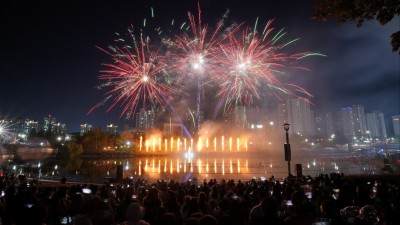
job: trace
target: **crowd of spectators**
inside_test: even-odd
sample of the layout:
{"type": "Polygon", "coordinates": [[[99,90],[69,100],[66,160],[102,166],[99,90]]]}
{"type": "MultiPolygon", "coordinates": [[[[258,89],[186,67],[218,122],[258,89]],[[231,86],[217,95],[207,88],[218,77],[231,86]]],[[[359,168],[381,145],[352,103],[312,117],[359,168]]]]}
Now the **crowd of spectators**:
{"type": "Polygon", "coordinates": [[[152,183],[139,179],[128,184],[118,183],[107,183],[102,185],[90,184],[74,184],[63,181],[56,185],[29,182],[25,179],[8,174],[2,177],[0,184],[1,193],[0,207],[1,225],[53,225],[64,224],[87,225],[234,225],[280,224],[285,225],[298,224],[327,224],[336,225],[340,224],[371,225],[377,224],[394,225],[400,224],[400,205],[399,177],[389,180],[379,176],[346,176],[334,173],[330,175],[322,174],[316,177],[305,176],[299,177],[289,177],[284,180],[277,180],[273,176],[268,179],[254,179],[246,181],[236,180],[219,180],[189,181],[182,182],[159,180],[152,183]]]}

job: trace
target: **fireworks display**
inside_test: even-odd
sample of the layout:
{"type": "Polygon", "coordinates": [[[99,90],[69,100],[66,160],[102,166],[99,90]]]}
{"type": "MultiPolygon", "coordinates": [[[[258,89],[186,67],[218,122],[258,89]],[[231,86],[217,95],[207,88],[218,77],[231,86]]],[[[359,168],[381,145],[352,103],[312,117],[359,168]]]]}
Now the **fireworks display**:
{"type": "MultiPolygon", "coordinates": [[[[322,55],[314,52],[287,53],[288,47],[298,40],[284,41],[285,31],[281,30],[276,32],[271,25],[273,20],[268,21],[261,33],[257,29],[257,21],[253,27],[247,26],[243,23],[226,25],[227,12],[213,27],[203,23],[199,4],[197,16],[188,11],[188,21],[183,23],[179,32],[168,37],[161,38],[159,42],[151,43],[152,38],[144,35],[142,30],[138,39],[130,32],[134,46],[133,48],[122,39],[118,39],[126,46],[118,47],[112,47],[108,50],[100,49],[112,57],[114,63],[103,64],[106,68],[98,78],[104,82],[99,88],[108,88],[104,100],[94,106],[89,112],[111,100],[110,110],[119,103],[123,107],[121,114],[133,119],[138,106],[142,107],[159,105],[163,106],[167,105],[172,107],[175,96],[181,91],[183,86],[197,87],[197,121],[199,125],[201,92],[207,92],[205,84],[212,86],[216,90],[215,97],[218,103],[216,111],[220,111],[218,106],[224,105],[224,111],[230,111],[236,106],[254,106],[257,102],[261,102],[262,98],[267,91],[281,99],[281,95],[287,95],[310,98],[311,94],[296,84],[289,84],[281,81],[280,77],[289,69],[306,69],[298,65],[298,60],[311,55],[322,55]]],[[[156,32],[161,35],[162,29],[157,27],[156,32]]]]}
{"type": "Polygon", "coordinates": [[[4,140],[9,138],[12,134],[12,131],[11,133],[10,128],[12,124],[4,120],[0,120],[0,141],[4,139],[4,140]]]}
{"type": "MultiPolygon", "coordinates": [[[[112,47],[110,51],[105,50],[101,48],[100,49],[111,56],[115,64],[103,64],[109,69],[101,71],[103,73],[98,78],[105,81],[99,88],[110,88],[106,93],[106,98],[102,101],[94,106],[89,112],[109,101],[113,101],[108,110],[112,109],[116,104],[120,103],[123,107],[121,116],[126,115],[127,118],[134,118],[136,109],[140,103],[143,108],[146,108],[147,104],[154,105],[158,104],[163,105],[167,104],[173,99],[172,95],[176,93],[175,89],[171,86],[167,70],[167,65],[164,57],[159,56],[159,50],[152,51],[149,47],[149,43],[142,38],[136,42],[135,36],[130,32],[134,46],[132,52],[130,46],[116,47],[112,47]]],[[[120,42],[124,39],[118,39],[120,42]]]]}
{"type": "MultiPolygon", "coordinates": [[[[283,93],[289,95],[297,95],[279,80],[279,76],[285,74],[284,70],[295,66],[298,60],[306,56],[313,55],[317,53],[305,52],[293,54],[288,54],[284,52],[285,47],[296,41],[285,42],[281,44],[280,41],[284,35],[282,30],[272,35],[274,28],[271,27],[273,20],[270,20],[264,28],[262,33],[258,33],[255,28],[245,27],[241,33],[237,32],[229,35],[229,42],[220,45],[221,53],[216,56],[216,60],[220,66],[220,70],[212,78],[220,89],[216,96],[223,102],[228,110],[233,106],[241,105],[250,106],[254,103],[254,98],[261,99],[262,92],[267,86],[275,94],[283,93]]],[[[296,85],[296,88],[305,94],[306,99],[312,95],[296,85]]]]}

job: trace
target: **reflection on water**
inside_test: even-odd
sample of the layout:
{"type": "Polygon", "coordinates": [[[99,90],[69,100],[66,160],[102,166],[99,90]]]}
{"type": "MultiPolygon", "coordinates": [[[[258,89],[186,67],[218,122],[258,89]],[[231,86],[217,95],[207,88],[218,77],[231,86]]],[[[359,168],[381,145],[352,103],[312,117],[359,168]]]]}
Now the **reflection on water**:
{"type": "MultiPolygon", "coordinates": [[[[256,177],[269,177],[273,175],[278,178],[286,177],[288,173],[287,168],[287,162],[284,161],[283,156],[263,155],[247,153],[221,154],[205,154],[197,156],[187,151],[185,154],[172,154],[167,156],[155,157],[145,157],[124,159],[102,160],[87,160],[86,167],[92,168],[92,172],[82,169],[93,176],[94,169],[98,177],[114,176],[116,172],[116,165],[123,165],[123,177],[139,177],[149,180],[165,179],[184,180],[196,178],[199,180],[208,179],[238,179],[247,180],[256,177]]],[[[296,164],[301,164],[301,171],[303,175],[315,176],[322,173],[369,174],[379,173],[381,166],[381,160],[368,160],[362,161],[346,155],[334,156],[313,156],[302,154],[292,156],[291,167],[291,173],[297,175],[297,169],[296,164]]]]}

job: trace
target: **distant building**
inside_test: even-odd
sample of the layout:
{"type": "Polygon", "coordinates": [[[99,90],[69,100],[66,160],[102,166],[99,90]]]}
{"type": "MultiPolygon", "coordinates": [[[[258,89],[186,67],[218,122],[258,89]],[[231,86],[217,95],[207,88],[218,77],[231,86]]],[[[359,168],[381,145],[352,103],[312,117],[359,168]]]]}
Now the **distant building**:
{"type": "Polygon", "coordinates": [[[341,108],[339,113],[340,125],[342,131],[345,136],[350,139],[363,139],[368,137],[367,128],[366,118],[365,116],[364,107],[360,105],[354,105],[351,107],[347,107],[341,108]]]}
{"type": "Polygon", "coordinates": [[[81,124],[80,127],[80,135],[82,136],[86,133],[93,129],[93,126],[90,124],[81,124]]]}
{"type": "Polygon", "coordinates": [[[155,128],[155,111],[152,109],[146,110],[143,108],[141,108],[139,112],[136,115],[136,128],[142,130],[146,130],[150,128],[155,128]]]}
{"type": "Polygon", "coordinates": [[[332,113],[325,113],[325,114],[318,116],[315,118],[316,124],[316,135],[321,137],[325,137],[329,138],[335,133],[334,130],[333,120],[332,113]]]}
{"type": "Polygon", "coordinates": [[[51,132],[54,134],[66,134],[68,132],[67,125],[65,124],[60,123],[56,123],[51,125],[51,132]]]}
{"type": "Polygon", "coordinates": [[[110,124],[106,126],[106,132],[110,133],[111,134],[117,134],[118,132],[118,126],[116,125],[110,124]]]}
{"type": "Polygon", "coordinates": [[[360,105],[353,105],[352,112],[353,116],[353,120],[355,136],[358,138],[364,138],[368,136],[367,133],[367,129],[366,120],[365,116],[364,107],[360,105]]]}
{"type": "Polygon", "coordinates": [[[341,108],[339,112],[339,125],[341,128],[342,133],[343,131],[343,135],[351,139],[355,136],[353,119],[352,108],[350,107],[343,107],[345,108],[341,108]]]}
{"type": "Polygon", "coordinates": [[[287,121],[290,125],[289,132],[297,134],[303,136],[315,136],[315,120],[313,111],[310,110],[310,104],[307,99],[299,98],[288,98],[286,102],[287,117],[287,121]]]}
{"type": "Polygon", "coordinates": [[[392,124],[395,137],[396,136],[400,136],[400,114],[398,115],[396,115],[392,116],[392,124]]]}
{"type": "Polygon", "coordinates": [[[45,115],[43,122],[43,129],[45,133],[48,132],[52,132],[52,127],[55,123],[56,125],[56,118],[54,117],[50,114],[46,116],[45,115]]]}
{"type": "Polygon", "coordinates": [[[35,130],[37,133],[39,130],[39,123],[36,121],[28,119],[26,119],[23,125],[23,133],[28,135],[31,131],[35,130]]]}
{"type": "Polygon", "coordinates": [[[383,113],[375,111],[376,112],[366,113],[367,132],[368,138],[377,139],[383,140],[387,138],[386,128],[385,124],[384,117],[383,113]]]}

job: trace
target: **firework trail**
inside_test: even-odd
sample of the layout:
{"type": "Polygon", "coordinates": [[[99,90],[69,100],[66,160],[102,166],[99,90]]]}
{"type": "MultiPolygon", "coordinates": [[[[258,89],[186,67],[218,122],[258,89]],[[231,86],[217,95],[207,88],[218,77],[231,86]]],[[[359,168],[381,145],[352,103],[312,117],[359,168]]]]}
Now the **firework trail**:
{"type": "MultiPolygon", "coordinates": [[[[124,114],[128,118],[132,119],[139,104],[146,108],[147,104],[154,105],[159,105],[163,106],[173,99],[173,95],[178,92],[171,84],[172,80],[167,71],[167,67],[164,57],[159,55],[159,50],[153,51],[149,48],[150,42],[142,36],[137,42],[133,33],[133,28],[129,30],[134,46],[125,45],[121,47],[110,47],[110,51],[100,48],[98,48],[113,58],[114,64],[103,64],[107,69],[103,70],[98,78],[106,82],[99,86],[100,89],[106,88],[110,89],[105,94],[104,100],[98,103],[90,109],[89,114],[96,108],[104,105],[109,101],[113,101],[107,111],[110,111],[116,104],[122,104],[121,118],[124,114]]],[[[125,43],[123,39],[116,40],[125,43]]]]}
{"type": "MultiPolygon", "coordinates": [[[[279,93],[283,93],[287,95],[298,95],[279,80],[280,76],[285,74],[285,70],[289,68],[294,68],[307,69],[305,68],[296,66],[298,60],[308,56],[322,54],[308,52],[304,52],[292,54],[288,54],[283,51],[285,47],[297,41],[297,39],[281,44],[280,41],[284,35],[283,29],[278,32],[271,38],[274,28],[271,27],[273,20],[270,20],[264,28],[261,34],[256,31],[257,23],[252,30],[250,27],[245,28],[239,36],[237,31],[230,34],[227,42],[220,45],[221,50],[219,55],[215,55],[215,62],[217,62],[220,70],[211,77],[214,82],[219,86],[219,90],[216,95],[219,100],[218,107],[224,105],[224,111],[230,111],[235,106],[240,105],[251,106],[255,100],[260,100],[265,90],[265,87],[269,87],[273,94],[279,97],[279,93]]],[[[312,97],[309,93],[302,88],[292,84],[288,84],[307,97],[312,97]]]]}

